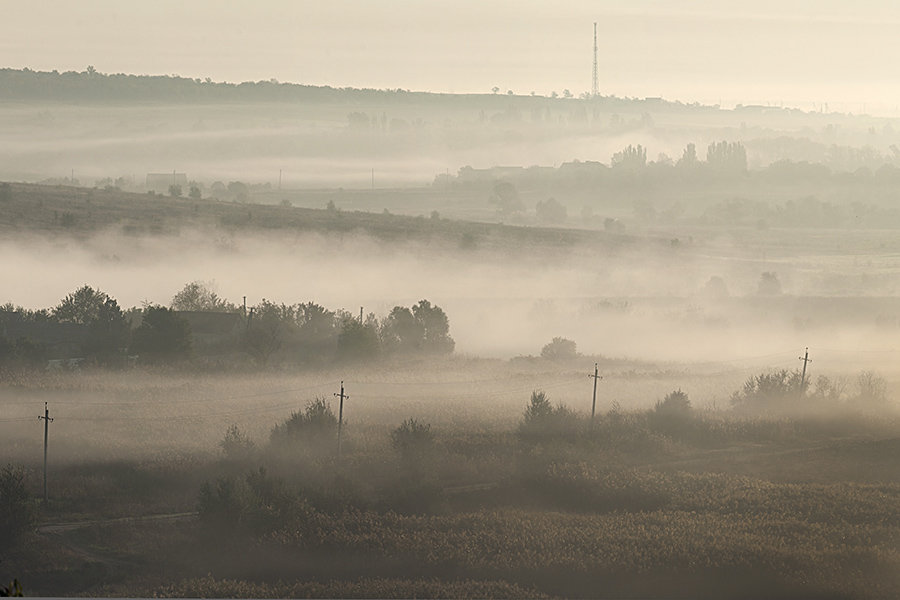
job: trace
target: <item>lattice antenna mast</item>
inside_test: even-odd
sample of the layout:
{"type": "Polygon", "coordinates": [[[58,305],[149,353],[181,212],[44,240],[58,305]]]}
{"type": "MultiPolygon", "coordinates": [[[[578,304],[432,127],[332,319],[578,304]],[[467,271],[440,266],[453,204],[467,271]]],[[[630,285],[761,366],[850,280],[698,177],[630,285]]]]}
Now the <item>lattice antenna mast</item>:
{"type": "Polygon", "coordinates": [[[593,59],[592,82],[592,96],[596,98],[599,94],[598,60],[597,30],[597,22],[594,23],[593,50],[593,59]]]}

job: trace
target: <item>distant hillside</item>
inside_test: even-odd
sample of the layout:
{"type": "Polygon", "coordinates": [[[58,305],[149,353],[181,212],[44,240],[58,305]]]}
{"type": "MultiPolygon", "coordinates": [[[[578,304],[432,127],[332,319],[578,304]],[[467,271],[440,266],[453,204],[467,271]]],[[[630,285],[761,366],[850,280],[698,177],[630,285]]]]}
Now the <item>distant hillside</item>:
{"type": "MultiPolygon", "coordinates": [[[[362,104],[367,103],[390,104],[429,104],[464,105],[476,101],[482,106],[485,102],[508,108],[512,100],[518,108],[555,103],[560,105],[584,101],[576,98],[551,98],[543,96],[511,96],[503,94],[442,94],[399,89],[385,90],[316,86],[279,82],[275,80],[237,83],[215,82],[208,78],[203,79],[164,75],[103,74],[89,67],[84,71],[48,72],[0,68],[0,101],[18,101],[33,100],[67,102],[114,103],[153,102],[181,103],[258,102],[362,104]]],[[[667,109],[717,111],[718,107],[709,107],[696,104],[686,105],[657,98],[631,99],[601,97],[588,100],[593,104],[602,104],[605,109],[663,110],[667,109]]]]}
{"type": "Polygon", "coordinates": [[[279,231],[285,233],[308,232],[327,234],[361,233],[380,240],[402,242],[424,242],[464,249],[496,249],[520,252],[522,248],[537,249],[567,248],[582,244],[593,247],[616,247],[635,241],[631,236],[584,230],[529,227],[363,212],[224,202],[212,199],[197,200],[159,195],[123,192],[113,188],[105,189],[11,183],[0,183],[0,235],[22,234],[86,236],[103,231],[117,232],[125,235],[177,235],[190,229],[269,234],[279,231]]]}

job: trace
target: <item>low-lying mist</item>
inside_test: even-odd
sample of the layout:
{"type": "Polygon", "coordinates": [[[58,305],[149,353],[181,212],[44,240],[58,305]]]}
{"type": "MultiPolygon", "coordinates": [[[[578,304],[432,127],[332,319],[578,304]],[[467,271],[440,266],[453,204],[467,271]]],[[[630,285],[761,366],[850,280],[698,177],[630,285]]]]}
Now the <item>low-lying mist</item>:
{"type": "Polygon", "coordinates": [[[209,281],[219,295],[239,305],[245,296],[249,307],[263,299],[288,304],[312,301],[329,308],[386,315],[392,307],[427,299],[446,310],[458,353],[499,358],[538,354],[544,344],[557,335],[577,341],[580,353],[661,361],[706,361],[739,360],[810,346],[844,353],[895,358],[900,309],[895,298],[873,297],[865,290],[856,297],[826,297],[815,286],[830,270],[809,257],[803,268],[793,268],[785,261],[710,256],[710,247],[674,248],[658,239],[630,240],[618,246],[576,246],[565,248],[454,247],[452,242],[383,242],[364,234],[260,234],[186,230],[177,235],[130,236],[109,232],[86,239],[19,237],[0,242],[8,281],[22,283],[8,289],[3,300],[30,308],[50,308],[74,289],[87,284],[111,294],[123,308],[150,303],[166,305],[187,282],[209,281]],[[762,273],[773,273],[777,290],[764,290],[762,273]]]}

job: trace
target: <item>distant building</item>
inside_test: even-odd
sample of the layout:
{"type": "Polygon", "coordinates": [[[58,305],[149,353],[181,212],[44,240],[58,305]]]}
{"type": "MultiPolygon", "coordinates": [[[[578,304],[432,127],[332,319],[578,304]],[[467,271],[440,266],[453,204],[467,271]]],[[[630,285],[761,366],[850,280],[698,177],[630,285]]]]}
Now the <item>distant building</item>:
{"type": "Polygon", "coordinates": [[[145,186],[148,191],[152,191],[163,194],[167,194],[171,185],[180,185],[185,192],[187,192],[186,188],[188,184],[188,180],[185,173],[180,173],[175,172],[171,173],[147,173],[145,186]]]}

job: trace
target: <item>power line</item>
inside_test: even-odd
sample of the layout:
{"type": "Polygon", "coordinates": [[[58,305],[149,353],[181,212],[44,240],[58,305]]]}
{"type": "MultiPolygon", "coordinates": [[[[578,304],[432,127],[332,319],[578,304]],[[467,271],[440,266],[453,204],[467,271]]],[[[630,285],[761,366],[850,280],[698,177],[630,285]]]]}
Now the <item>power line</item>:
{"type": "MultiPolygon", "coordinates": [[[[285,394],[307,391],[319,388],[323,389],[338,383],[338,379],[320,384],[298,388],[256,393],[252,394],[225,396],[217,396],[208,398],[188,400],[175,399],[167,401],[148,400],[117,402],[99,402],[95,401],[85,402],[77,400],[71,400],[59,399],[58,404],[78,406],[157,406],[161,404],[179,405],[200,404],[211,402],[219,402],[285,394]]],[[[15,406],[30,405],[34,402],[22,401],[4,403],[4,405],[15,406]]]]}
{"type": "Polygon", "coordinates": [[[274,406],[216,412],[207,412],[182,415],[146,416],[147,415],[112,417],[76,417],[65,419],[69,421],[94,422],[123,421],[166,421],[193,420],[199,417],[216,417],[253,414],[283,410],[297,406],[296,402],[287,403],[274,406]]]}
{"type": "Polygon", "coordinates": [[[515,377],[506,377],[502,378],[495,378],[475,380],[467,379],[463,380],[443,381],[422,381],[418,382],[412,381],[369,381],[347,380],[347,384],[362,385],[380,385],[403,386],[412,386],[417,385],[428,386],[451,385],[462,385],[471,384],[473,385],[485,383],[506,382],[516,379],[515,377]]]}

